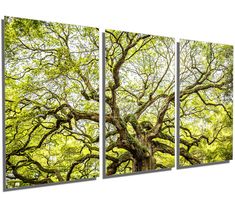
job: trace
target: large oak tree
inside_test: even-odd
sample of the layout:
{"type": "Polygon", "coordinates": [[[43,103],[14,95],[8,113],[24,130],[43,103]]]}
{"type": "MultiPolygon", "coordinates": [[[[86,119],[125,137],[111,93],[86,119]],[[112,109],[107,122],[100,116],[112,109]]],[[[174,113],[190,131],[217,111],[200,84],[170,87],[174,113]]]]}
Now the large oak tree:
{"type": "Polygon", "coordinates": [[[170,168],[174,166],[174,90],[175,83],[174,74],[175,46],[174,39],[170,38],[134,33],[111,30],[106,30],[105,35],[106,61],[106,83],[105,92],[106,112],[106,174],[110,175],[130,173],[165,168],[170,168]],[[111,117],[111,120],[107,120],[107,117],[111,117]]]}

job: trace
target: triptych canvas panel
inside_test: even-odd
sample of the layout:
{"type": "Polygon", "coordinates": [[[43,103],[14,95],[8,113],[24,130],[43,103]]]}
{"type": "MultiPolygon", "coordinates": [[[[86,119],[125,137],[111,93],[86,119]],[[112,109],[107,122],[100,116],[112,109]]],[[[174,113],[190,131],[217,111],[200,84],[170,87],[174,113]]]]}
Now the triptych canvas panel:
{"type": "Polygon", "coordinates": [[[180,40],[180,96],[180,147],[180,166],[184,167],[187,166],[205,164],[216,162],[224,161],[232,159],[232,126],[233,122],[232,118],[233,108],[232,93],[233,95],[233,46],[195,41],[180,40]]]}
{"type": "Polygon", "coordinates": [[[134,33],[111,30],[106,30],[105,35],[106,63],[105,70],[106,72],[105,77],[106,81],[105,92],[106,116],[111,118],[106,121],[106,172],[108,176],[174,167],[174,81],[175,43],[173,38],[161,37],[149,35],[134,33]]]}
{"type": "Polygon", "coordinates": [[[179,162],[178,168],[232,160],[232,96],[233,46],[185,40],[180,40],[180,52],[175,51],[175,38],[105,29],[105,64],[104,69],[105,82],[104,93],[99,88],[99,29],[95,28],[11,17],[4,17],[5,93],[5,189],[10,189],[56,183],[77,181],[85,179],[94,179],[99,176],[99,158],[101,150],[99,146],[100,135],[104,138],[104,176],[109,177],[171,168],[175,166],[175,161],[179,162]],[[99,120],[100,92],[104,96],[105,108],[104,120],[105,134],[99,134],[99,120]],[[175,111],[178,107],[180,114],[180,133],[175,135],[175,111]],[[175,93],[176,84],[175,79],[178,75],[180,79],[179,106],[175,105],[177,97],[175,93]],[[175,71],[175,58],[180,58],[180,71],[175,71]],[[175,148],[175,140],[179,139],[179,148],[175,148]]]}
{"type": "Polygon", "coordinates": [[[99,175],[99,94],[99,68],[98,64],[99,58],[99,30],[95,28],[25,19],[6,17],[4,30],[5,40],[5,108],[6,160],[6,188],[20,187],[93,178],[99,175]]]}

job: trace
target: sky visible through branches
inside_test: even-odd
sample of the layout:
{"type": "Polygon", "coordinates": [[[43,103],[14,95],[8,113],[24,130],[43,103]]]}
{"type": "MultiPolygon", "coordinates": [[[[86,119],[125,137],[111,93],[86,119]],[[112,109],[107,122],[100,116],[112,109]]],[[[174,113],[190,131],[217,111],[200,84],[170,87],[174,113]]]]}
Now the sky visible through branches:
{"type": "Polygon", "coordinates": [[[232,96],[233,88],[233,46],[219,44],[185,40],[181,40],[180,43],[180,100],[181,103],[180,108],[180,166],[188,166],[198,164],[204,164],[223,161],[232,159],[232,124],[233,94],[232,96]],[[187,157],[183,156],[184,153],[187,157]]]}
{"type": "Polygon", "coordinates": [[[106,109],[106,115],[112,118],[110,122],[106,121],[106,176],[116,175],[169,168],[174,167],[174,71],[175,51],[174,47],[175,43],[173,38],[155,36],[128,32],[124,32],[112,30],[106,30],[105,35],[106,61],[106,85],[105,89],[106,109]]]}
{"type": "Polygon", "coordinates": [[[11,188],[59,182],[71,181],[83,179],[94,178],[99,175],[99,150],[98,146],[99,140],[99,99],[99,88],[98,84],[99,80],[98,54],[99,50],[99,33],[98,29],[94,28],[24,19],[9,17],[5,17],[5,100],[6,118],[5,122],[6,128],[6,188],[11,188]]]}

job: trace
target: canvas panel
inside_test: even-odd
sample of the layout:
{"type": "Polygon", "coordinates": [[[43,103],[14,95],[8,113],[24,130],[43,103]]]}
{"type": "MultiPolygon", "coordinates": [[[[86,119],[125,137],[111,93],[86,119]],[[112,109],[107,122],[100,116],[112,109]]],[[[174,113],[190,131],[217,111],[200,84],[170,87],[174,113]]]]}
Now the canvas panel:
{"type": "Polygon", "coordinates": [[[232,113],[233,107],[233,103],[232,99],[233,93],[233,46],[229,45],[220,44],[186,40],[180,40],[180,157],[179,162],[181,167],[206,164],[216,162],[221,162],[232,159],[232,129],[233,117],[232,113]]]}
{"type": "Polygon", "coordinates": [[[105,118],[106,122],[105,126],[106,162],[106,176],[112,176],[133,173],[158,170],[166,168],[170,168],[174,166],[174,91],[175,80],[174,75],[175,51],[175,43],[173,38],[164,37],[135,33],[113,30],[106,30],[105,35],[105,48],[106,54],[105,77],[105,101],[106,111],[105,118]]]}
{"type": "Polygon", "coordinates": [[[78,181],[82,179],[96,178],[99,174],[99,124],[99,69],[98,65],[99,57],[99,32],[97,28],[49,22],[11,17],[5,17],[4,33],[5,51],[5,143],[6,189],[62,182],[78,181]]]}

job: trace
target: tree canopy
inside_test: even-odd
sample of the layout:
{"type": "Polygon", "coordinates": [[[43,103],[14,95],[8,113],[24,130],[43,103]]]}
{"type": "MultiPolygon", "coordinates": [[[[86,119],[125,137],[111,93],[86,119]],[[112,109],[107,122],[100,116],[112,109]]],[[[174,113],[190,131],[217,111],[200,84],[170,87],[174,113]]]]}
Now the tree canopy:
{"type": "MultiPolygon", "coordinates": [[[[78,180],[97,177],[99,173],[99,57],[99,30],[94,28],[10,17],[6,17],[4,21],[5,75],[5,140],[6,188],[13,188],[43,184],[78,180]]],[[[105,174],[108,176],[163,169],[174,167],[175,157],[175,44],[174,38],[112,30],[105,30],[105,87],[104,91],[105,105],[105,174]]],[[[179,94],[180,102],[180,127],[179,162],[181,167],[228,160],[232,159],[232,115],[233,106],[232,102],[233,86],[233,46],[185,40],[180,40],[180,90],[179,94]]]]}
{"type": "Polygon", "coordinates": [[[170,38],[134,33],[111,30],[106,30],[105,35],[106,61],[106,71],[105,75],[106,81],[105,93],[106,113],[106,175],[114,175],[166,168],[170,168],[174,166],[174,90],[175,80],[174,76],[175,44],[174,39],[170,38]]]}
{"type": "Polygon", "coordinates": [[[233,81],[233,47],[229,45],[225,45],[219,44],[185,40],[181,40],[180,43],[180,103],[181,101],[180,110],[180,166],[188,166],[198,164],[204,164],[208,163],[228,160],[232,159],[232,129],[233,117],[232,113],[233,107],[232,103],[233,81]]]}
{"type": "Polygon", "coordinates": [[[99,85],[99,69],[98,64],[99,58],[99,31],[95,28],[25,19],[6,17],[5,20],[4,38],[5,42],[5,108],[6,158],[6,188],[11,188],[39,184],[69,181],[90,178],[96,178],[99,174],[99,150],[98,146],[99,138],[99,85]]]}

